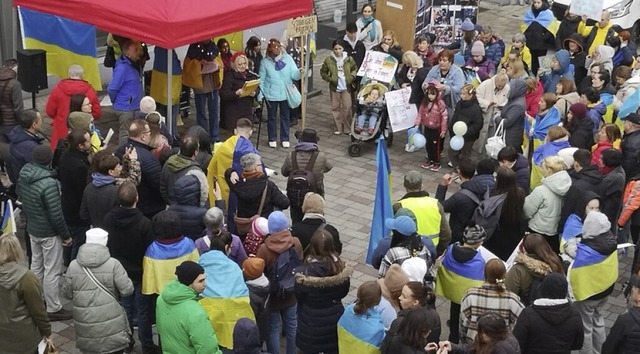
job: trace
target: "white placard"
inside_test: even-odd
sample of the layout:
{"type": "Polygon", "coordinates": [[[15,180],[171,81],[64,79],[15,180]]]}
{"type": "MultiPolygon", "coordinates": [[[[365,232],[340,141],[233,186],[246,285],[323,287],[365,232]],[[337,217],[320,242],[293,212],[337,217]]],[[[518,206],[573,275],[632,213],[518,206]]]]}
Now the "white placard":
{"type": "Polygon", "coordinates": [[[602,14],[604,0],[581,0],[579,1],[571,1],[570,9],[570,13],[581,16],[586,15],[591,19],[598,21],[600,21],[602,14]]]}
{"type": "Polygon", "coordinates": [[[411,87],[407,87],[394,91],[390,91],[385,94],[385,98],[391,127],[393,132],[405,130],[414,126],[417,115],[417,110],[415,104],[408,103],[411,95],[411,87]]]}
{"type": "Polygon", "coordinates": [[[394,79],[398,61],[387,53],[375,51],[367,51],[363,62],[358,71],[357,76],[364,77],[370,80],[377,80],[385,83],[389,83],[394,79]]]}

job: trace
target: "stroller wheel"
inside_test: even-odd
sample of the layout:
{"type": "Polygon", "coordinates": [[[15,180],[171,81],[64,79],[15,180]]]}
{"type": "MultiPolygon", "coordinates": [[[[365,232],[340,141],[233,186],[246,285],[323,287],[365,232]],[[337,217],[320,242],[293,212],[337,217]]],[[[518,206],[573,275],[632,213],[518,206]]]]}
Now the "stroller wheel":
{"type": "Polygon", "coordinates": [[[362,148],[361,144],[357,143],[353,143],[349,145],[348,152],[351,157],[358,157],[361,155],[362,149],[362,148]]]}

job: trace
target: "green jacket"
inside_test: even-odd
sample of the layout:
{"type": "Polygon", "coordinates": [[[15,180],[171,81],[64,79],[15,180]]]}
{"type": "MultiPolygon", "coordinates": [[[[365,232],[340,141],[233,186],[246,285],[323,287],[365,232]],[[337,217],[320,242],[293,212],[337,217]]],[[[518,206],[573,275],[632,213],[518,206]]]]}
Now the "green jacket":
{"type": "Polygon", "coordinates": [[[218,346],[218,341],[210,321],[204,310],[198,302],[198,296],[193,289],[175,280],[168,284],[157,299],[156,310],[156,322],[158,332],[162,339],[163,354],[222,354],[218,346]]]}
{"type": "Polygon", "coordinates": [[[27,217],[27,232],[36,237],[47,237],[58,236],[65,240],[71,237],[66,225],[62,211],[60,189],[52,171],[49,167],[33,163],[27,163],[20,171],[17,188],[17,192],[19,197],[22,202],[22,208],[27,217]]]}
{"type": "MultiPolygon", "coordinates": [[[[330,90],[334,92],[337,91],[338,76],[337,62],[333,55],[329,55],[325,60],[320,72],[323,80],[329,82],[330,90]]],[[[351,84],[355,78],[358,69],[356,63],[352,57],[346,57],[344,60],[344,71],[347,91],[350,91],[351,84]]]]}

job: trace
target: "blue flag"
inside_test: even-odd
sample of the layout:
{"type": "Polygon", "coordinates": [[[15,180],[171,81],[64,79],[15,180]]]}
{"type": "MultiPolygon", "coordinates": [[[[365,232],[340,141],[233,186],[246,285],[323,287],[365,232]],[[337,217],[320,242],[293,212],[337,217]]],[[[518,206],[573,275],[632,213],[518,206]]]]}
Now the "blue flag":
{"type": "Polygon", "coordinates": [[[374,251],[381,239],[388,235],[390,231],[385,225],[385,219],[393,217],[393,213],[391,199],[392,192],[391,173],[391,167],[389,161],[385,138],[381,135],[379,139],[376,156],[377,166],[377,177],[374,206],[371,228],[368,250],[366,260],[367,264],[371,264],[372,260],[372,256],[374,251]]]}
{"type": "Polygon", "coordinates": [[[640,90],[636,90],[635,92],[624,101],[618,113],[618,118],[623,120],[631,113],[635,113],[640,105],[640,90]]]}

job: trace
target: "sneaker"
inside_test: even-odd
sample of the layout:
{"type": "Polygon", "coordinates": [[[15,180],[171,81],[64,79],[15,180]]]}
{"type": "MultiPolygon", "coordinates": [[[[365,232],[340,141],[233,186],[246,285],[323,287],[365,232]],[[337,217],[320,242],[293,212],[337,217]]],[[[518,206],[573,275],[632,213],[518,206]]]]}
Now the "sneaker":
{"type": "Polygon", "coordinates": [[[441,167],[439,163],[433,163],[430,168],[430,171],[434,172],[438,172],[439,171],[441,167]]]}
{"type": "Polygon", "coordinates": [[[281,143],[283,148],[289,148],[290,146],[290,142],[288,141],[284,141],[281,143]]]}
{"type": "Polygon", "coordinates": [[[356,127],[354,131],[355,131],[356,134],[360,134],[361,133],[363,129],[358,127],[356,127]]]}
{"type": "Polygon", "coordinates": [[[448,162],[447,165],[449,167],[453,168],[452,162],[448,162]]]}
{"type": "Polygon", "coordinates": [[[413,145],[406,144],[405,149],[405,151],[411,153],[415,151],[416,149],[414,145],[412,144],[413,145]]]}
{"type": "Polygon", "coordinates": [[[422,162],[421,167],[424,169],[429,169],[432,165],[433,164],[429,161],[427,161],[423,163],[422,162]]]}
{"type": "Polygon", "coordinates": [[[50,321],[60,321],[71,320],[73,317],[72,311],[64,310],[66,309],[62,308],[59,311],[51,313],[48,313],[48,317],[50,321]]]}
{"type": "Polygon", "coordinates": [[[270,141],[269,143],[269,147],[272,148],[276,148],[277,146],[277,142],[275,141],[270,141]]]}
{"type": "Polygon", "coordinates": [[[339,131],[334,131],[334,135],[341,135],[341,132],[339,131]]]}
{"type": "Polygon", "coordinates": [[[370,128],[368,130],[368,134],[371,135],[373,135],[374,131],[374,129],[370,128]]]}

